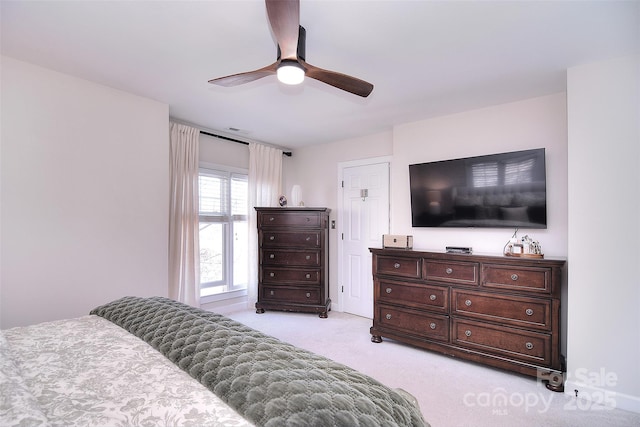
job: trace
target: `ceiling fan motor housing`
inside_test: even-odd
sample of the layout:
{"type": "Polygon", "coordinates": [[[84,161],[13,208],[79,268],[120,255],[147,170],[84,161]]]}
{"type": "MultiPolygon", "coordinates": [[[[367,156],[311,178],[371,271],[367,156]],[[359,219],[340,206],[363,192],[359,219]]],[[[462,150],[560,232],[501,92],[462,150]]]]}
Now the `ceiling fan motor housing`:
{"type": "MultiPolygon", "coordinates": [[[[305,61],[306,55],[306,32],[305,27],[299,26],[299,31],[297,47],[297,56],[299,60],[305,61]]],[[[279,61],[281,58],[281,50],[279,45],[277,45],[277,60],[279,61]]]]}

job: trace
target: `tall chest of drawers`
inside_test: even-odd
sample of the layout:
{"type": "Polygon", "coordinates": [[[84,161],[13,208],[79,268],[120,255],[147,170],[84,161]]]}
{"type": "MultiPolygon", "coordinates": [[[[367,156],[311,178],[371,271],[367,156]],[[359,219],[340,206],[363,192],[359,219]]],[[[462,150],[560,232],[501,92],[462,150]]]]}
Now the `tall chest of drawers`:
{"type": "Polygon", "coordinates": [[[562,373],[564,369],[560,349],[560,303],[563,260],[439,253],[392,249],[371,249],[374,284],[374,320],[370,330],[373,342],[380,342],[385,337],[452,356],[540,378],[552,391],[563,391],[562,373]]]}
{"type": "Polygon", "coordinates": [[[258,300],[256,304],[256,313],[263,313],[266,309],[318,313],[321,318],[327,317],[331,302],[329,298],[328,231],[330,208],[262,208],[256,207],[257,217],[259,252],[258,300]]]}

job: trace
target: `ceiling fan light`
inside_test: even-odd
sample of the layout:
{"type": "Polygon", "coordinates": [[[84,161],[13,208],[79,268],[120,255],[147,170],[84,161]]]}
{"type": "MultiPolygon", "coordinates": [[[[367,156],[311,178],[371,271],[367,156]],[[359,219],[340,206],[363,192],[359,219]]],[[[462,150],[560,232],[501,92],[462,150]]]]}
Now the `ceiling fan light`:
{"type": "Polygon", "coordinates": [[[292,85],[296,85],[302,83],[304,79],[305,72],[301,65],[296,61],[283,61],[279,66],[277,70],[277,77],[279,81],[285,84],[292,85]]]}

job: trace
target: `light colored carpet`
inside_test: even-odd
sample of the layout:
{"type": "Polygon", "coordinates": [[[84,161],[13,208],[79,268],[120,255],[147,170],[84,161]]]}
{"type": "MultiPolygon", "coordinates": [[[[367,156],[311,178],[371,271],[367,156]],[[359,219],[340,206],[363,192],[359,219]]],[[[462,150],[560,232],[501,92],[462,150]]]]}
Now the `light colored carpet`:
{"type": "Polygon", "coordinates": [[[505,372],[426,351],[385,339],[379,344],[371,343],[369,331],[372,320],[332,310],[326,320],[313,314],[270,311],[260,315],[250,310],[225,314],[253,328],[292,344],[324,356],[356,369],[393,388],[402,388],[416,396],[426,420],[434,427],[473,426],[477,427],[573,426],[587,427],[618,426],[640,426],[640,415],[618,409],[612,409],[577,401],[573,396],[551,392],[533,378],[505,372]]]}

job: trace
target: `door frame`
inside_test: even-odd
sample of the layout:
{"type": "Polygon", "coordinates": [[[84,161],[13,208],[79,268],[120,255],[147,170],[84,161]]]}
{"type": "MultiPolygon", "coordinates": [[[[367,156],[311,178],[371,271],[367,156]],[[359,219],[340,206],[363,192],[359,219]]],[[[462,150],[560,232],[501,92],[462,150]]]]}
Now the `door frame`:
{"type": "MultiPolygon", "coordinates": [[[[390,169],[392,162],[392,156],[381,156],[350,161],[338,162],[337,192],[338,196],[337,199],[338,215],[336,216],[337,224],[337,276],[338,282],[337,284],[338,298],[336,311],[343,312],[344,302],[343,303],[344,294],[342,291],[344,271],[344,261],[343,263],[344,249],[342,235],[344,228],[342,223],[343,213],[343,199],[344,197],[342,184],[344,173],[344,169],[352,167],[367,166],[382,163],[388,163],[390,169]]],[[[388,229],[390,229],[391,217],[390,203],[389,205],[389,220],[388,229]]],[[[391,192],[391,173],[389,173],[389,192],[391,192]]],[[[391,200],[391,193],[388,199],[391,200]]]]}

